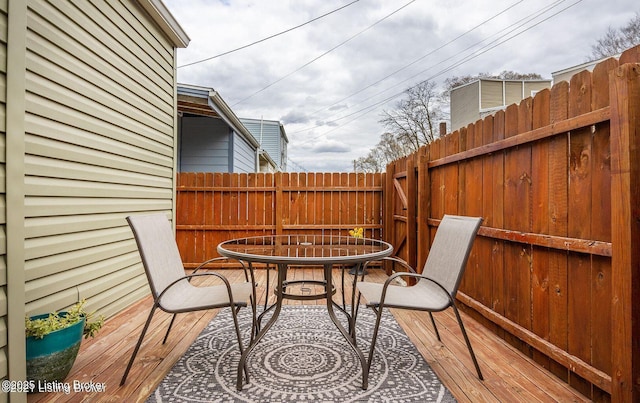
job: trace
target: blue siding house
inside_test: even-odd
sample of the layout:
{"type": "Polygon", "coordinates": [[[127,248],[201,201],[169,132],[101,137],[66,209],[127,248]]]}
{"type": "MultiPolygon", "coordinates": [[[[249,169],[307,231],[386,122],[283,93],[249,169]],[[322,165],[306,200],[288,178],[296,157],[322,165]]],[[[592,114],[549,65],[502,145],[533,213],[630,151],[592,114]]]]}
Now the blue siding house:
{"type": "Polygon", "coordinates": [[[178,172],[223,172],[244,173],[259,172],[262,167],[275,167],[276,163],[260,151],[259,143],[254,136],[242,123],[217,92],[210,88],[181,84],[177,85],[179,122],[178,127],[178,172]]]}
{"type": "MultiPolygon", "coordinates": [[[[258,119],[239,118],[243,124],[252,134],[259,144],[259,148],[263,151],[261,154],[267,154],[275,163],[277,171],[287,171],[287,155],[288,139],[283,126],[279,121],[258,119]]],[[[260,170],[265,171],[264,166],[260,170]]]]}

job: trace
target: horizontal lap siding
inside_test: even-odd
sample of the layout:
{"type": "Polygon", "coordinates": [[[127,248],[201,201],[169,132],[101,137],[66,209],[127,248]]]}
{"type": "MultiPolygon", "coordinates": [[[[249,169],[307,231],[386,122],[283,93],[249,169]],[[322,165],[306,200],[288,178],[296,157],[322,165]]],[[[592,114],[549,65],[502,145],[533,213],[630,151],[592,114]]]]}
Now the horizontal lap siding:
{"type": "Polygon", "coordinates": [[[233,151],[232,153],[233,157],[233,168],[232,172],[237,173],[250,173],[255,172],[256,162],[256,150],[241,136],[237,133],[234,132],[233,151]]]}
{"type": "Polygon", "coordinates": [[[149,211],[162,211],[171,216],[174,173],[174,48],[149,20],[144,11],[131,2],[54,2],[34,1],[29,3],[26,64],[25,171],[25,271],[27,312],[34,313],[64,307],[86,297],[90,309],[96,309],[107,315],[113,314],[148,292],[138,253],[125,219],[127,215],[149,211]]]}
{"type": "Polygon", "coordinates": [[[7,6],[6,2],[0,2],[0,379],[5,378],[8,374],[7,357],[7,342],[8,338],[7,329],[7,298],[6,235],[6,169],[5,165],[6,161],[6,78],[7,26],[7,6]]]}

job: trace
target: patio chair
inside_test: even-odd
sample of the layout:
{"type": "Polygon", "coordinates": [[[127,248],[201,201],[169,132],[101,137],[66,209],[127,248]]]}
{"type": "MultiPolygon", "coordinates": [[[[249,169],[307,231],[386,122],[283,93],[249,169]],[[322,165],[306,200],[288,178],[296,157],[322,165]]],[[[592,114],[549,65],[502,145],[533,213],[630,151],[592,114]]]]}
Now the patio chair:
{"type": "Polygon", "coordinates": [[[483,218],[445,215],[438,228],[421,275],[417,274],[414,269],[401,259],[394,257],[383,258],[404,267],[410,272],[398,272],[390,276],[384,284],[365,282],[358,282],[357,287],[367,304],[377,315],[366,367],[363,371],[369,371],[373,356],[382,314],[384,307],[424,311],[428,311],[438,340],[441,340],[432,312],[439,312],[451,307],[454,311],[479,379],[484,380],[455,302],[457,292],[475,238],[483,218]],[[391,284],[397,279],[402,277],[418,279],[415,285],[405,287],[391,284]]]}
{"type": "Polygon", "coordinates": [[[254,274],[251,268],[247,274],[246,266],[241,262],[245,270],[245,282],[232,284],[221,274],[214,272],[195,273],[211,261],[227,260],[227,257],[219,257],[208,260],[199,265],[192,274],[186,275],[170,224],[165,214],[153,214],[126,217],[135,238],[154,301],[148,317],[122,378],[120,385],[124,384],[157,308],[173,315],[163,341],[165,344],[177,313],[229,307],[233,317],[240,353],[244,351],[237,315],[240,308],[247,306],[247,300],[251,301],[253,317],[251,340],[254,335],[256,319],[256,295],[254,274]],[[202,276],[216,276],[223,284],[200,287],[191,284],[191,279],[202,276]]]}

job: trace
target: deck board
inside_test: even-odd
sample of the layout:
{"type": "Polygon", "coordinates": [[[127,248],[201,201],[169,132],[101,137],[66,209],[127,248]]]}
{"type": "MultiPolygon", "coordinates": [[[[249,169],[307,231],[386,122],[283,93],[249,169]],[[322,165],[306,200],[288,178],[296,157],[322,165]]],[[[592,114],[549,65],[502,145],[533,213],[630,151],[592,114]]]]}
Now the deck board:
{"type": "MultiPolygon", "coordinates": [[[[474,350],[478,358],[485,380],[479,381],[452,310],[434,314],[443,342],[437,340],[427,313],[393,309],[393,314],[414,344],[459,402],[551,401],[580,402],[588,399],[465,314],[461,313],[474,350]]],[[[144,342],[131,370],[126,384],[120,388],[119,382],[152,304],[151,297],[146,297],[107,321],[95,339],[84,340],[78,357],[66,382],[105,382],[107,393],[48,394],[38,393],[28,395],[28,403],[44,402],[121,401],[144,401],[153,391],[173,365],[184,353],[219,310],[179,314],[167,342],[163,346],[162,341],[171,316],[161,311],[156,313],[144,342]]],[[[293,269],[292,279],[318,279],[322,277],[321,268],[311,269],[293,269]]],[[[259,285],[258,302],[263,304],[265,296],[266,270],[256,270],[256,281],[259,285]]],[[[366,281],[383,282],[387,277],[383,270],[368,270],[366,281]]],[[[232,282],[245,279],[241,270],[224,270],[232,282]]],[[[268,300],[275,300],[272,294],[275,284],[275,271],[271,270],[268,300]]],[[[334,281],[338,286],[341,280],[340,271],[334,270],[334,281]]],[[[204,285],[208,285],[212,279],[197,279],[204,285]]],[[[336,301],[342,301],[339,290],[334,297],[336,301]]],[[[305,301],[309,304],[324,302],[320,301],[305,301]]],[[[346,281],[350,284],[351,276],[347,276],[346,281]]],[[[296,305],[300,301],[290,301],[296,305]]]]}

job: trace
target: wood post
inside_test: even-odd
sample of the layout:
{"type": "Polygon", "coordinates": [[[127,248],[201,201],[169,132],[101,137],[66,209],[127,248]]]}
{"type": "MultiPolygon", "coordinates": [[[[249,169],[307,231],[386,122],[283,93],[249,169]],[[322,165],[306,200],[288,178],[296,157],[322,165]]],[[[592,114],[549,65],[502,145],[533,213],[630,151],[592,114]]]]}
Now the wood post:
{"type": "Polygon", "coordinates": [[[283,176],[282,172],[277,172],[275,175],[275,208],[276,206],[275,215],[275,235],[283,235],[283,230],[284,221],[283,212],[284,203],[283,196],[283,176]]]}
{"type": "Polygon", "coordinates": [[[415,153],[408,157],[406,166],[407,184],[407,248],[408,252],[407,261],[411,267],[416,268],[417,260],[417,247],[418,243],[417,238],[417,205],[418,201],[417,196],[417,191],[418,187],[417,183],[415,161],[416,161],[417,153],[415,153]]]}
{"type": "Polygon", "coordinates": [[[611,397],[613,402],[625,402],[640,401],[640,226],[640,64],[624,64],[610,73],[611,132],[611,167],[612,283],[612,306],[611,310],[612,322],[612,390],[611,397]]]}
{"type": "Polygon", "coordinates": [[[428,224],[428,220],[430,216],[431,208],[431,204],[430,183],[428,165],[428,156],[429,146],[421,148],[418,153],[417,180],[417,198],[416,202],[417,206],[417,256],[416,271],[421,273],[430,249],[430,233],[428,224]]]}

